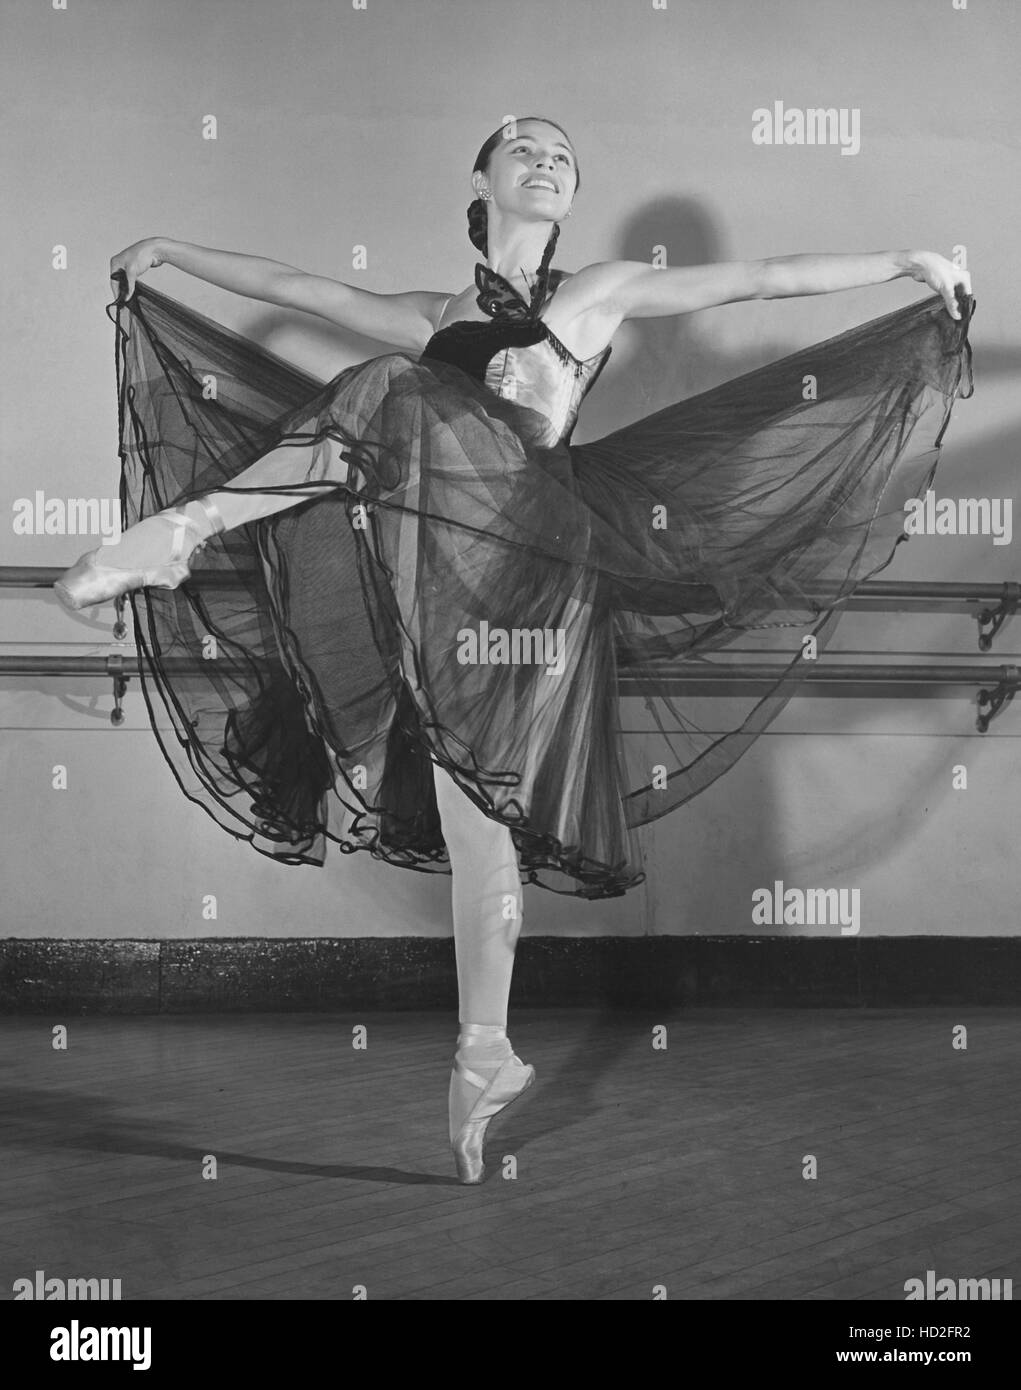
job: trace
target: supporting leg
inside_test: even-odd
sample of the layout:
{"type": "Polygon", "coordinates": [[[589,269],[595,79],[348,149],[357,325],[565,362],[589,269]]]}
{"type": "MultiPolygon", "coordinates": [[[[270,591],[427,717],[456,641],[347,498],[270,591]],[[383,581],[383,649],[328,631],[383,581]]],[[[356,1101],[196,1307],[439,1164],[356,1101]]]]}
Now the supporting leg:
{"type": "Polygon", "coordinates": [[[434,762],[433,769],[437,803],[452,870],[452,904],[459,993],[459,1021],[506,1027],[509,994],[516,946],[521,929],[523,896],[515,849],[509,828],[484,816],[444,769],[434,762]]]}
{"type": "Polygon", "coordinates": [[[491,1119],[530,1085],[535,1071],[516,1058],[506,1033],[508,1004],[515,951],[521,928],[523,895],[511,830],[485,816],[440,766],[434,763],[433,770],[438,807],[452,870],[452,903],[459,997],[459,1034],[448,1098],[449,1134],[459,1175],[464,1183],[480,1183],[484,1172],[482,1152],[485,1131],[491,1119]]]}

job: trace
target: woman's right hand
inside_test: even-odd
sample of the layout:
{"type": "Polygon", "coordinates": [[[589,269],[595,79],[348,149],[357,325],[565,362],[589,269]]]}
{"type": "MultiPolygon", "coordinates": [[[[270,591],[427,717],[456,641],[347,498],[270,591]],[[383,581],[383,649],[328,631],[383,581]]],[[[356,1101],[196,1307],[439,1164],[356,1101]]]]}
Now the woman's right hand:
{"type": "Polygon", "coordinates": [[[114,293],[119,302],[124,302],[133,295],[136,281],[149,270],[163,263],[163,258],[158,248],[159,238],[149,237],[133,244],[116,254],[110,261],[110,275],[114,293]],[[113,279],[117,271],[122,271],[127,282],[125,291],[123,281],[120,277],[113,279]]]}

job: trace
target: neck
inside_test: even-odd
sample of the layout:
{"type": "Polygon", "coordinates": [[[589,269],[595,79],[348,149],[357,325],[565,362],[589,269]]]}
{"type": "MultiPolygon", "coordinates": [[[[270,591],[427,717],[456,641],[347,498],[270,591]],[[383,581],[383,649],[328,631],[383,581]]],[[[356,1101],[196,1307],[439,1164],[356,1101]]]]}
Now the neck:
{"type": "Polygon", "coordinates": [[[521,222],[517,220],[502,223],[495,209],[491,209],[487,238],[488,251],[487,265],[513,284],[524,279],[530,284],[534,279],[553,228],[553,222],[521,222]]]}

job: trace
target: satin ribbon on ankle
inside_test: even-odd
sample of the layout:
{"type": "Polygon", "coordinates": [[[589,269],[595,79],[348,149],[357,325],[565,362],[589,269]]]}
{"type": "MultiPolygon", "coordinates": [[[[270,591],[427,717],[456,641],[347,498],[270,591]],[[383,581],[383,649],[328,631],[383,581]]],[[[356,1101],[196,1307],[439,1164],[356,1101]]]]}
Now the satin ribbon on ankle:
{"type": "Polygon", "coordinates": [[[506,1039],[506,1026],[468,1023],[459,1023],[459,1038],[469,1039],[475,1037],[487,1040],[496,1041],[506,1039]]]}
{"type": "Polygon", "coordinates": [[[201,529],[199,522],[187,514],[185,508],[194,503],[202,508],[210,524],[210,529],[193,548],[191,554],[197,554],[201,552],[212,535],[226,530],[224,519],[218,507],[208,496],[201,495],[175,507],[167,509],[162,515],[175,521],[174,536],[170,556],[170,563],[182,562],[185,545],[185,535],[188,528],[197,531],[201,529]]]}
{"type": "Polygon", "coordinates": [[[205,511],[210,521],[212,528],[212,535],[222,532],[226,529],[224,519],[217,505],[207,495],[201,495],[194,499],[205,511]]]}

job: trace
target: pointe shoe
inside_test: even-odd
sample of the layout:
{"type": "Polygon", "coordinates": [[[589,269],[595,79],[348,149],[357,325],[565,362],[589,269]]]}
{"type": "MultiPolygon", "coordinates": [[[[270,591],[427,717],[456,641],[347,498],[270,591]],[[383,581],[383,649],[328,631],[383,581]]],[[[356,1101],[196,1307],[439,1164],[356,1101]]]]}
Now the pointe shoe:
{"type": "Polygon", "coordinates": [[[75,611],[115,598],[141,587],[176,588],[191,575],[189,560],[202,551],[211,536],[225,529],[222,516],[215,504],[204,496],[195,499],[205,511],[212,526],[206,530],[179,508],[168,509],[143,520],[164,521],[172,530],[173,541],[168,563],[149,569],[129,569],[105,565],[97,558],[103,553],[103,546],[85,554],[53,584],[55,595],[65,607],[75,611]]]}
{"type": "Polygon", "coordinates": [[[483,1152],[485,1134],[490,1121],[530,1087],[535,1077],[535,1067],[522,1063],[516,1055],[512,1055],[488,1081],[456,1058],[451,1076],[452,1094],[458,1075],[481,1092],[465,1121],[451,1138],[452,1150],[459,1179],[464,1184],[477,1184],[483,1181],[485,1171],[483,1152]]]}

